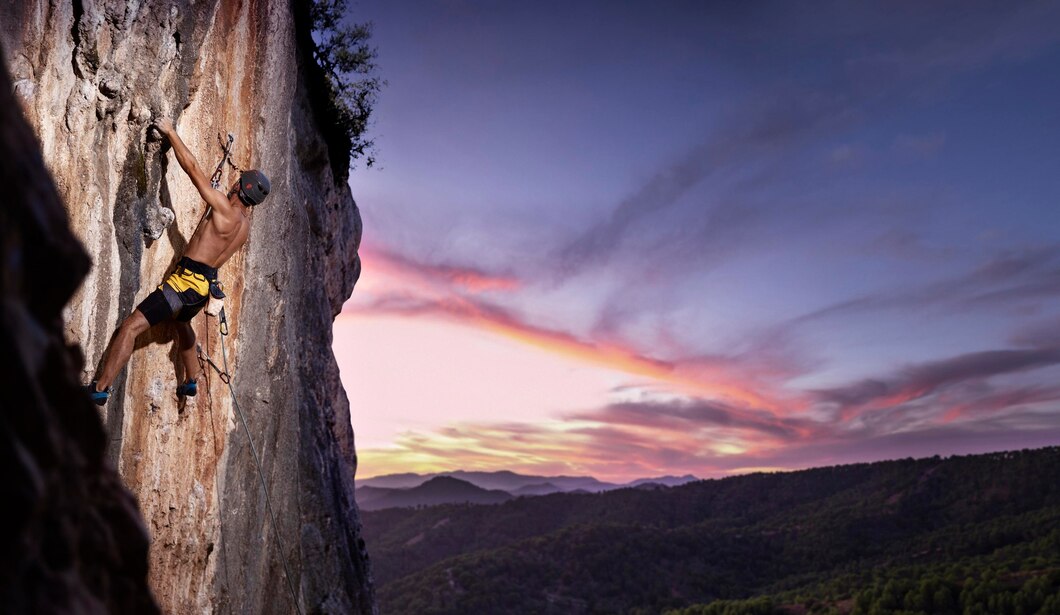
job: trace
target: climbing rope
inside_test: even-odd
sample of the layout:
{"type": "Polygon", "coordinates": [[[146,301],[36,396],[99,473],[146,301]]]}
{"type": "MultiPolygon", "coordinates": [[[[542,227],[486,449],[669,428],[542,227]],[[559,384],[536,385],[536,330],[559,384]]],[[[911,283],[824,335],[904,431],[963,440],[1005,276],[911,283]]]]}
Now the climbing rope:
{"type": "MultiPolygon", "coordinates": [[[[224,519],[222,494],[220,490],[220,480],[215,470],[214,483],[218,509],[218,523],[220,550],[220,555],[224,571],[226,592],[230,595],[231,585],[226,546],[223,529],[224,519]]],[[[210,375],[206,368],[208,356],[205,360],[201,345],[197,345],[200,371],[205,380],[207,400],[210,416],[212,441],[216,459],[219,463],[221,453],[218,447],[216,423],[212,397],[212,389],[210,375]]],[[[206,346],[210,347],[210,338],[209,327],[206,327],[206,346]]],[[[231,601],[230,596],[226,604],[228,612],[231,613],[231,601]]]]}
{"type": "Polygon", "coordinates": [[[243,414],[238,404],[238,400],[231,382],[224,339],[228,334],[228,325],[223,307],[219,313],[219,328],[222,336],[219,341],[222,353],[223,365],[223,370],[202,351],[201,345],[197,347],[201,357],[200,361],[204,361],[217,371],[220,378],[228,387],[233,406],[246,434],[257,472],[265,497],[266,505],[275,534],[288,588],[290,592],[292,601],[297,611],[301,615],[302,610],[297,598],[288,564],[282,539],[279,532],[268,489],[264,476],[260,459],[247,423],[243,414]]]}

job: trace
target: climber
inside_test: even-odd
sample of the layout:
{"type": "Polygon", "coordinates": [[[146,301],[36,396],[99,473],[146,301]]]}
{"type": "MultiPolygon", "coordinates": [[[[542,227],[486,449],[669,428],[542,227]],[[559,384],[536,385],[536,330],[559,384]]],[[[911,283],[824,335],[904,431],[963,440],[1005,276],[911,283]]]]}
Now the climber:
{"type": "Polygon", "coordinates": [[[189,241],[186,249],[172,274],[140,303],[121,324],[107,347],[97,379],[85,387],[96,405],[104,405],[109,397],[111,384],[130,358],[136,337],[161,322],[171,319],[175,322],[178,348],[185,370],[185,381],[176,388],[179,397],[194,396],[197,391],[196,379],[200,370],[197,360],[195,333],[189,321],[206,305],[210,295],[220,298],[224,296],[217,281],[217,271],[247,240],[251,224],[249,216],[253,207],[263,202],[270,190],[270,181],[258,170],[245,170],[226,196],[211,187],[210,178],[203,172],[194,156],[178,135],[172,121],[163,117],[152,125],[169,142],[182,169],[186,172],[208,206],[206,212],[189,241]]]}

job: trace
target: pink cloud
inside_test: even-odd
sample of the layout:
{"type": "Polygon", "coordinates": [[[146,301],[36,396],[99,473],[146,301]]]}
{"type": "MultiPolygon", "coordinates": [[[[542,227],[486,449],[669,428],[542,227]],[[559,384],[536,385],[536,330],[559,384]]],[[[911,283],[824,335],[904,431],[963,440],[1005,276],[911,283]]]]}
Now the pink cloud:
{"type": "Polygon", "coordinates": [[[995,376],[1032,370],[1060,364],[1060,348],[1035,348],[1033,349],[999,350],[968,353],[940,360],[905,367],[896,374],[880,378],[869,378],[841,387],[817,391],[819,401],[836,407],[841,418],[849,420],[867,411],[893,407],[924,398],[952,387],[971,382],[981,382],[995,376]]]}
{"type": "Polygon", "coordinates": [[[521,281],[511,275],[490,273],[477,268],[438,263],[427,263],[413,259],[393,251],[366,245],[359,250],[363,266],[376,268],[386,273],[395,274],[403,278],[413,278],[422,284],[448,286],[455,290],[465,291],[476,294],[491,291],[511,291],[522,287],[521,281]]]}

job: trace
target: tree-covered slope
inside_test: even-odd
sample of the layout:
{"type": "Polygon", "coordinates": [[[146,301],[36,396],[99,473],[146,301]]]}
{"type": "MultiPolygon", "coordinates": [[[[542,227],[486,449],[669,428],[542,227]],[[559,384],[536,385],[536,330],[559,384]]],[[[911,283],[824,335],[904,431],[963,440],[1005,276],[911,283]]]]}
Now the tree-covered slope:
{"type": "MultiPolygon", "coordinates": [[[[556,495],[520,499],[494,506],[445,506],[416,510],[390,510],[364,514],[365,533],[375,563],[383,609],[387,612],[629,612],[639,608],[651,612],[726,599],[777,596],[847,576],[911,566],[930,566],[975,561],[1008,553],[1006,564],[1019,567],[1039,556],[1060,529],[1060,447],[1037,450],[939,459],[904,460],[824,468],[781,474],[757,474],[652,491],[629,489],[594,495],[556,495]]],[[[851,582],[847,593],[872,582],[860,575],[862,585],[851,582]]]]}

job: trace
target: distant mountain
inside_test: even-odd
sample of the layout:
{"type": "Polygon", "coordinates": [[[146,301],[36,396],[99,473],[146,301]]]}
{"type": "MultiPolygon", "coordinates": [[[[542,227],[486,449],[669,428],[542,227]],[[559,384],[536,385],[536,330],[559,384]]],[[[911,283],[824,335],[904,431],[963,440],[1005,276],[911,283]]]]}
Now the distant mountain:
{"type": "Polygon", "coordinates": [[[542,483],[523,486],[511,492],[514,496],[532,496],[549,495],[547,494],[562,492],[563,490],[551,483],[542,483]]]}
{"type": "Polygon", "coordinates": [[[598,492],[618,488],[623,485],[600,481],[595,478],[587,476],[545,476],[523,475],[507,471],[493,472],[480,472],[458,471],[450,475],[473,483],[487,489],[502,489],[510,492],[530,485],[545,483],[551,483],[563,491],[569,491],[577,489],[583,489],[593,492],[598,492]]]}
{"type": "Polygon", "coordinates": [[[680,486],[700,479],[692,475],[676,476],[668,476],[653,478],[644,478],[635,480],[624,485],[630,487],[636,487],[648,483],[670,487],[680,486]]]}
{"type": "Polygon", "coordinates": [[[384,497],[394,492],[396,490],[385,488],[367,486],[355,489],[357,503],[362,510],[375,509],[373,508],[367,508],[371,503],[384,497]]]}
{"type": "Polygon", "coordinates": [[[423,475],[412,473],[385,475],[357,481],[358,487],[407,488],[418,486],[433,478],[445,476],[465,481],[487,490],[501,490],[518,495],[543,495],[556,492],[570,492],[580,490],[596,493],[627,487],[635,487],[647,482],[670,486],[677,486],[699,479],[690,475],[639,479],[625,484],[605,482],[589,476],[547,476],[525,475],[509,471],[486,472],[458,470],[458,471],[427,474],[423,475]],[[541,489],[542,484],[548,484],[555,488],[548,491],[541,489]]]}
{"type": "Polygon", "coordinates": [[[363,534],[371,555],[382,613],[657,613],[680,608],[688,615],[732,613],[1016,613],[1060,613],[1060,452],[1060,446],[1037,450],[946,458],[910,459],[700,481],[668,488],[634,488],[580,495],[565,493],[519,498],[494,506],[437,506],[418,510],[394,509],[363,513],[363,534]]]}
{"type": "Polygon", "coordinates": [[[404,489],[393,489],[369,486],[356,488],[356,498],[361,511],[370,511],[391,508],[429,506],[444,504],[494,504],[509,500],[513,497],[507,492],[496,490],[487,490],[465,481],[450,477],[440,476],[431,479],[418,486],[404,489]]]}
{"type": "Polygon", "coordinates": [[[393,489],[402,489],[416,487],[439,474],[424,475],[413,473],[402,473],[379,476],[368,479],[357,479],[356,484],[358,488],[365,486],[393,489]]]}

